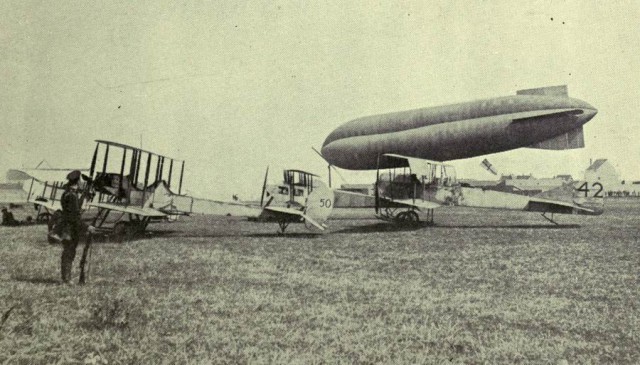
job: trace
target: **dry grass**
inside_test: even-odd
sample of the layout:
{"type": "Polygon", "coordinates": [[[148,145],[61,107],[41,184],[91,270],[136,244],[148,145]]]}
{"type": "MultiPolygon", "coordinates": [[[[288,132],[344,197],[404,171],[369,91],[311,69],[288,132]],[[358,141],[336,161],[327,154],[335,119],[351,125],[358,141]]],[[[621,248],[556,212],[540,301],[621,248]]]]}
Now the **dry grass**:
{"type": "Polygon", "coordinates": [[[559,363],[640,363],[639,275],[640,271],[640,202],[608,201],[608,212],[601,217],[559,216],[565,227],[553,228],[535,214],[479,210],[447,209],[436,215],[437,227],[397,230],[371,219],[353,219],[370,216],[370,211],[337,211],[339,219],[330,221],[331,234],[309,236],[301,225],[290,227],[291,235],[284,237],[276,236],[276,225],[199,217],[157,227],[146,238],[123,244],[95,243],[90,281],[85,287],[57,285],[60,248],[46,244],[44,226],[0,229],[0,316],[13,307],[0,327],[0,361],[8,363],[207,363],[559,363]]]}

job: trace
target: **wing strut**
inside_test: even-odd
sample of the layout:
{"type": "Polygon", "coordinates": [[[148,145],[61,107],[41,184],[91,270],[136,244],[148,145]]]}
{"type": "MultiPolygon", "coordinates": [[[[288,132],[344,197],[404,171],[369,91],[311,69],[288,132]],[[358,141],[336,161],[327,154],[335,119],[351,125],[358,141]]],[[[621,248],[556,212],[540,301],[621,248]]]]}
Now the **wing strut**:
{"type": "Polygon", "coordinates": [[[375,197],[375,213],[378,214],[379,212],[379,193],[378,189],[379,179],[379,168],[380,156],[378,153],[377,160],[376,178],[374,195],[375,197]]]}
{"type": "Polygon", "coordinates": [[[264,179],[262,190],[261,198],[260,202],[260,206],[263,207],[264,197],[264,196],[266,189],[268,174],[269,170],[269,166],[267,166],[267,167],[264,179]]]}
{"type": "Polygon", "coordinates": [[[90,170],[90,178],[94,178],[93,174],[94,174],[95,167],[98,153],[99,148],[99,144],[96,144],[96,147],[92,158],[90,170]]]}

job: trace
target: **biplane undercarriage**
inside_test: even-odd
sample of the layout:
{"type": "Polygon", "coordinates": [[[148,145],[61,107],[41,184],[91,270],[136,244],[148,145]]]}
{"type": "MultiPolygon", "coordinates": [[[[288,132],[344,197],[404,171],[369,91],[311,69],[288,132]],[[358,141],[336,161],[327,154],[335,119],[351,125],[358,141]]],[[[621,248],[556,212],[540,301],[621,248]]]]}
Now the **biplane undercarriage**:
{"type": "Polygon", "coordinates": [[[285,235],[286,230],[291,223],[295,223],[302,222],[306,224],[305,220],[299,217],[292,218],[290,217],[249,217],[248,220],[254,222],[273,222],[277,223],[279,228],[277,232],[280,235],[285,235]]]}
{"type": "Polygon", "coordinates": [[[286,229],[291,222],[292,221],[284,220],[278,220],[279,229],[278,233],[282,235],[284,235],[286,229]]]}
{"type": "MultiPolygon", "coordinates": [[[[379,219],[391,222],[398,225],[408,225],[406,226],[416,225],[420,224],[420,217],[417,212],[415,208],[410,208],[405,210],[401,210],[404,208],[397,208],[388,207],[381,209],[377,215],[379,219]]],[[[434,225],[434,209],[426,209],[426,220],[423,222],[428,225],[434,225]]]]}
{"type": "MultiPolygon", "coordinates": [[[[109,209],[100,208],[94,218],[84,222],[95,227],[97,233],[101,234],[109,238],[110,241],[121,243],[125,241],[129,241],[144,234],[145,230],[153,217],[144,217],[136,214],[119,212],[115,212],[109,209]],[[108,219],[112,212],[117,213],[116,217],[108,219]]],[[[61,217],[61,213],[57,210],[48,221],[48,233],[54,231],[61,217]]],[[[48,236],[48,243],[53,244],[60,242],[49,235],[48,236]]]]}
{"type": "Polygon", "coordinates": [[[97,214],[93,219],[92,224],[96,229],[99,232],[103,233],[115,242],[122,242],[130,240],[143,235],[148,225],[151,221],[153,217],[143,216],[137,214],[121,212],[115,212],[110,209],[100,208],[97,214]],[[117,217],[114,219],[107,220],[113,211],[117,217]]]}

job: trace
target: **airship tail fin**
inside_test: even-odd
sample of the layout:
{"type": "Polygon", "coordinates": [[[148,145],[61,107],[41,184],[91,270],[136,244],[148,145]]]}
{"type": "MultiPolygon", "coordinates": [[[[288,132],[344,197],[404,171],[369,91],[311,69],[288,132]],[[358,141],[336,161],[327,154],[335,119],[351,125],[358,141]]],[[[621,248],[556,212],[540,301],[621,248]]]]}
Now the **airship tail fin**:
{"type": "Polygon", "coordinates": [[[583,128],[581,126],[568,132],[547,140],[539,142],[535,144],[528,146],[528,148],[542,149],[553,150],[558,150],[573,149],[582,148],[585,146],[584,141],[583,128]]]}
{"type": "Polygon", "coordinates": [[[526,89],[517,91],[517,95],[533,95],[556,96],[563,96],[568,97],[568,90],[567,85],[560,85],[558,86],[554,86],[538,88],[526,89]]]}

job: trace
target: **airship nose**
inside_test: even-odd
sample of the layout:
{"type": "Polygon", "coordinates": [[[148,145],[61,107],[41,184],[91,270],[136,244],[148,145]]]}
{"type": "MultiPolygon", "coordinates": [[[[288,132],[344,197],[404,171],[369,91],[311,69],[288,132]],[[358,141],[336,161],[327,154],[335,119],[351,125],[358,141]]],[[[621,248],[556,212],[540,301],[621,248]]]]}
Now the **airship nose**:
{"type": "Polygon", "coordinates": [[[572,106],[582,111],[579,116],[579,120],[580,124],[584,124],[591,120],[598,112],[598,110],[590,104],[582,100],[576,99],[572,99],[572,106]]]}
{"type": "Polygon", "coordinates": [[[583,113],[581,116],[582,124],[583,124],[591,120],[598,112],[599,111],[595,108],[591,107],[589,108],[587,108],[583,109],[583,113]]]}
{"type": "Polygon", "coordinates": [[[595,116],[598,112],[598,110],[594,108],[590,108],[592,109],[587,109],[585,110],[585,114],[589,115],[591,118],[595,116]]]}

